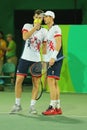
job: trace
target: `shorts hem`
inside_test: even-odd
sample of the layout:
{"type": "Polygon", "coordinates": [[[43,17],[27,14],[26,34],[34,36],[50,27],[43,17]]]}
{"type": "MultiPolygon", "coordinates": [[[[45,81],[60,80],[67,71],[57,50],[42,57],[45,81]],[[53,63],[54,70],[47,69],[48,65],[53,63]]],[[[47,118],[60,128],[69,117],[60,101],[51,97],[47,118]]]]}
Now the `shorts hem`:
{"type": "Polygon", "coordinates": [[[56,76],[46,76],[49,78],[53,78],[59,80],[60,80],[60,77],[56,76]]]}
{"type": "Polygon", "coordinates": [[[25,76],[26,78],[27,74],[18,73],[15,75],[24,76],[25,76]]]}

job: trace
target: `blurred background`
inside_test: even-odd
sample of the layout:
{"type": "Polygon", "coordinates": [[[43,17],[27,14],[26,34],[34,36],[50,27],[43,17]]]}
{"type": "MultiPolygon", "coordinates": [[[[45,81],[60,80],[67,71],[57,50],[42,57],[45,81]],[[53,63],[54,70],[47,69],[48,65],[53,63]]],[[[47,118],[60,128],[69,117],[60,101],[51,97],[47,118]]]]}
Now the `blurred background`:
{"type": "MultiPolygon", "coordinates": [[[[41,9],[45,11],[47,10],[51,10],[55,12],[56,17],[55,19],[55,23],[59,25],[61,27],[63,36],[63,49],[64,55],[67,57],[64,60],[61,75],[61,79],[59,82],[61,89],[60,87],[61,92],[65,92],[82,93],[87,93],[87,55],[86,57],[87,51],[87,40],[86,36],[87,30],[87,0],[46,0],[48,1],[38,0],[33,1],[31,0],[13,0],[15,1],[9,0],[0,0],[0,29],[4,34],[5,35],[10,33],[11,34],[15,37],[14,38],[16,45],[16,53],[17,59],[19,59],[21,55],[24,46],[24,42],[22,39],[21,32],[22,28],[25,23],[32,23],[32,17],[35,9],[41,9]]],[[[48,85],[47,87],[47,91],[49,91],[48,85]]]]}

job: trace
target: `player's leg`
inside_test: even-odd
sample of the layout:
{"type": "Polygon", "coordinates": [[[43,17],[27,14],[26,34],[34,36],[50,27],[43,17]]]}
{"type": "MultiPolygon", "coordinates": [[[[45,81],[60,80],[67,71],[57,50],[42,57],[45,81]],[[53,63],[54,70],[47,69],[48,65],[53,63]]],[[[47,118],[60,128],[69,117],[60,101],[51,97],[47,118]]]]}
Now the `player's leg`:
{"type": "Polygon", "coordinates": [[[40,79],[40,77],[32,77],[33,86],[32,93],[32,99],[36,99],[36,98],[38,94],[38,90],[40,79]]]}
{"type": "Polygon", "coordinates": [[[13,113],[17,112],[21,110],[21,100],[22,88],[22,84],[26,75],[27,75],[28,68],[29,64],[28,61],[24,60],[21,59],[19,62],[17,70],[16,80],[15,85],[15,104],[12,109],[11,112],[12,113],[13,113]]]}
{"type": "Polygon", "coordinates": [[[50,90],[50,99],[51,99],[49,108],[44,112],[41,114],[47,115],[62,114],[62,112],[60,113],[59,114],[57,110],[58,104],[58,103],[60,100],[60,93],[58,85],[58,82],[57,82],[60,76],[60,72],[61,68],[62,62],[61,63],[59,62],[56,63],[49,69],[47,75],[48,73],[48,83],[50,90]]]}
{"type": "Polygon", "coordinates": [[[56,93],[57,91],[56,96],[57,96],[56,99],[57,100],[56,109],[58,114],[62,114],[62,111],[60,103],[60,88],[58,82],[59,79],[60,81],[60,77],[62,65],[63,61],[61,59],[61,61],[56,63],[55,68],[56,70],[55,75],[58,77],[56,81],[56,86],[57,90],[56,93]]]}
{"type": "MultiPolygon", "coordinates": [[[[17,75],[16,79],[15,88],[15,96],[18,100],[19,99],[21,98],[22,90],[22,84],[24,80],[24,76],[22,75],[17,75]]],[[[20,105],[20,102],[16,102],[18,101],[14,102],[19,105],[20,105]]]]}
{"type": "Polygon", "coordinates": [[[40,77],[32,77],[32,81],[33,85],[32,94],[30,106],[29,110],[30,108],[29,112],[33,114],[36,114],[37,112],[35,107],[36,101],[36,100],[38,93],[39,87],[40,77]]]}
{"type": "Polygon", "coordinates": [[[15,89],[15,104],[12,109],[11,112],[12,113],[18,112],[18,111],[22,110],[20,101],[21,99],[22,88],[22,84],[24,79],[24,76],[20,76],[18,74],[16,78],[15,89]]]}
{"type": "Polygon", "coordinates": [[[57,79],[55,83],[56,87],[56,108],[57,114],[62,114],[61,104],[60,103],[60,91],[58,83],[58,81],[57,79]]]}
{"type": "Polygon", "coordinates": [[[56,82],[55,78],[51,77],[53,78],[49,77],[47,78],[49,89],[50,87],[50,100],[51,98],[50,103],[48,109],[41,114],[48,115],[56,115],[57,114],[56,107],[56,101],[57,103],[56,96],[56,92],[57,94],[56,90],[57,91],[55,83],[55,80],[56,82]]]}

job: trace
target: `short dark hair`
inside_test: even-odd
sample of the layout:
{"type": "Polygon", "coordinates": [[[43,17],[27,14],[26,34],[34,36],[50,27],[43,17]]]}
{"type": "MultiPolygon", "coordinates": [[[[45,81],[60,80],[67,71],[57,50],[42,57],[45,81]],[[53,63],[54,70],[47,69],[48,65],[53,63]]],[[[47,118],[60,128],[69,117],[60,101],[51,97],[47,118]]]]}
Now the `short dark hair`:
{"type": "Polygon", "coordinates": [[[43,12],[45,11],[38,9],[36,11],[35,9],[34,16],[36,14],[40,15],[41,13],[45,13],[43,12]]]}

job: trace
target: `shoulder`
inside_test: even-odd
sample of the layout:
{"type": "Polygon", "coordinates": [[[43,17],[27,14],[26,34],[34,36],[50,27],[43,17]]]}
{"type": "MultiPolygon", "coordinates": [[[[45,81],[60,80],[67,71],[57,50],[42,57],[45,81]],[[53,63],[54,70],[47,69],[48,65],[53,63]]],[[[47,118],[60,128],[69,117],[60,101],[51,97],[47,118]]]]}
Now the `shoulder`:
{"type": "Polygon", "coordinates": [[[56,33],[61,33],[61,27],[60,29],[59,25],[55,25],[54,24],[53,29],[56,33]]]}
{"type": "Polygon", "coordinates": [[[60,29],[60,30],[62,29],[58,26],[60,25],[54,25],[53,28],[56,29],[60,29]]]}
{"type": "Polygon", "coordinates": [[[31,24],[28,23],[24,24],[23,28],[32,28],[34,26],[31,24]]]}

